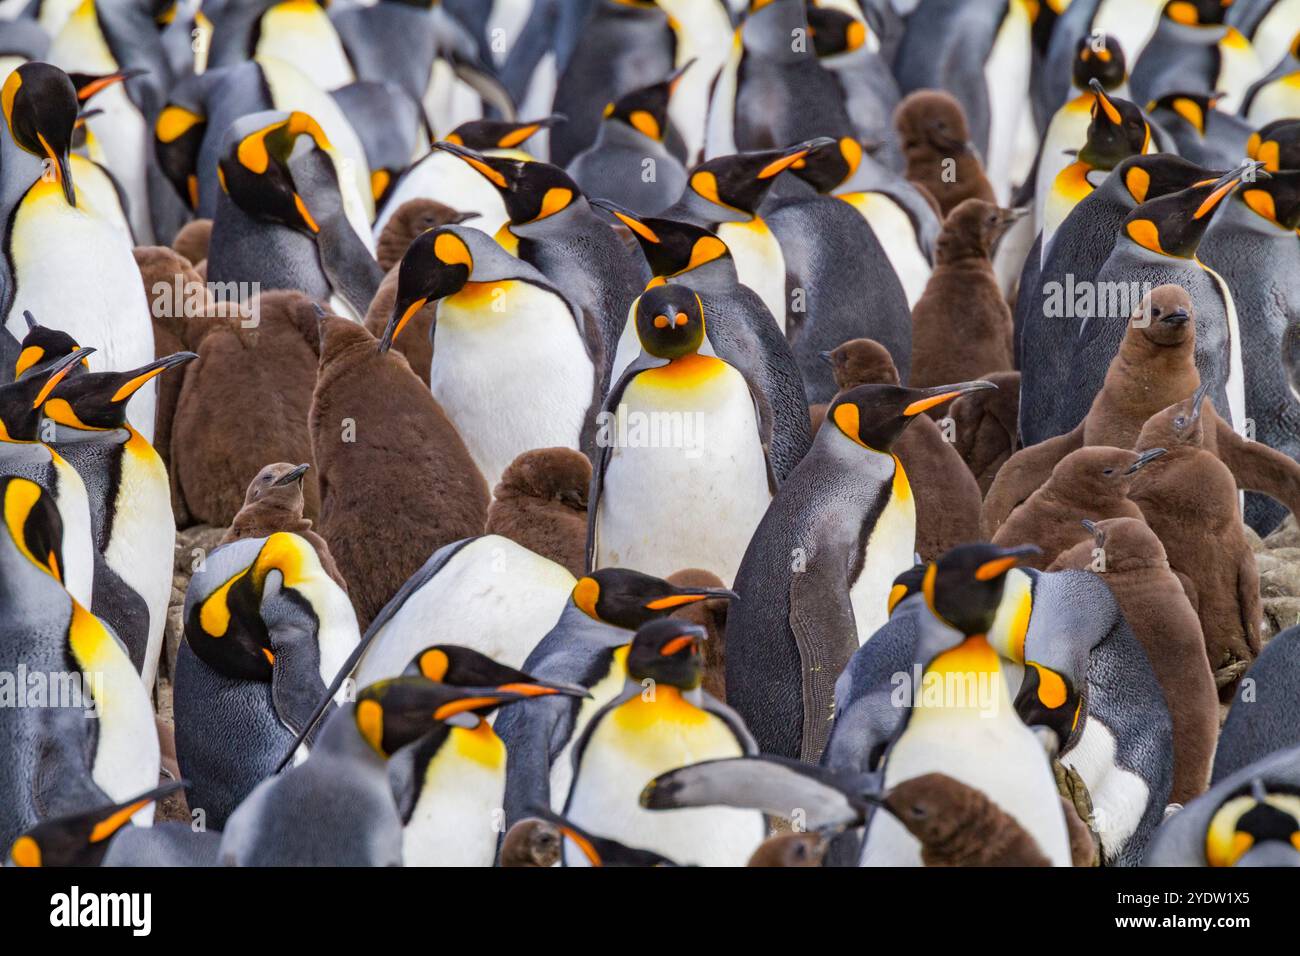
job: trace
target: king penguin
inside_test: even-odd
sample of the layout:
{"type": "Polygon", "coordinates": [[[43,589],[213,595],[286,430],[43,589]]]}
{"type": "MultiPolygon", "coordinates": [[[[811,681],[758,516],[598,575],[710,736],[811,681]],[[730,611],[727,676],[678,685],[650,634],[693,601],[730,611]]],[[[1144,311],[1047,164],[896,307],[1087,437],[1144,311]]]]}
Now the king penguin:
{"type": "Polygon", "coordinates": [[[175,527],[167,469],[155,450],[127,420],[128,401],[157,376],[197,358],[193,352],[180,352],[127,372],[85,373],[62,381],[41,407],[45,421],[54,424],[50,444],[78,472],[86,486],[95,548],[104,557],[96,572],[92,611],[111,625],[124,642],[146,688],[154,686],[171,590],[174,561],[175,527]]]}
{"type": "Polygon", "coordinates": [[[895,577],[913,564],[915,537],[915,501],[905,472],[889,448],[914,417],[964,393],[992,387],[988,382],[974,382],[928,389],[866,384],[838,395],[806,456],[779,491],[751,539],[734,584],[740,599],[728,615],[726,668],[728,697],[755,733],[764,752],[816,762],[824,747],[829,727],[834,679],[853,654],[887,618],[887,600],[895,577]]]}
{"type": "MultiPolygon", "coordinates": [[[[728,808],[693,808],[664,813],[648,812],[639,805],[640,791],[659,773],[706,760],[753,755],[757,748],[740,717],[701,689],[703,629],[671,619],[647,623],[638,630],[626,658],[628,680],[622,693],[594,715],[572,750],[573,779],[563,813],[578,825],[686,863],[719,866],[743,866],[767,832],[762,813],[728,808]]],[[[566,845],[564,860],[567,866],[586,865],[585,856],[566,845]]]]}
{"type": "MultiPolygon", "coordinates": [[[[921,585],[926,608],[919,612],[915,663],[922,670],[921,686],[913,686],[905,723],[884,757],[884,785],[888,787],[937,770],[984,792],[1023,826],[1055,866],[1071,865],[1069,840],[1056,783],[1043,744],[1016,714],[997,653],[987,640],[1002,597],[1006,574],[1024,553],[1016,549],[1006,551],[991,545],[967,545],[958,547],[927,567],[921,585]]],[[[868,820],[860,864],[867,866],[920,865],[919,844],[892,815],[876,813],[868,820]]]]}
{"type": "MultiPolygon", "coordinates": [[[[811,441],[806,412],[807,400],[799,370],[789,344],[770,312],[752,289],[740,283],[734,259],[725,243],[706,228],[688,223],[650,217],[638,217],[629,211],[598,200],[592,204],[608,210],[632,232],[655,276],[651,283],[673,282],[689,286],[698,295],[709,319],[705,328],[706,340],[701,346],[740,370],[755,386],[756,398],[771,409],[772,437],[769,453],[777,483],[783,481],[806,452],[811,441]]],[[[611,378],[616,382],[641,351],[636,329],[634,302],[615,354],[611,378]]]]}
{"type": "MultiPolygon", "coordinates": [[[[4,82],[2,100],[6,123],[0,139],[0,163],[6,169],[1,197],[6,224],[4,273],[0,278],[0,306],[11,334],[21,335],[23,311],[30,311],[48,325],[67,332],[80,344],[96,349],[95,370],[122,370],[139,367],[155,358],[150,312],[131,252],[131,240],[111,221],[79,205],[70,170],[70,147],[78,110],[75,88],[65,73],[45,63],[27,63],[15,70],[4,82]],[[53,176],[42,175],[43,164],[48,164],[53,176]]],[[[131,410],[131,422],[150,441],[154,430],[155,387],[144,388],[131,410]]]]}
{"type": "Polygon", "coordinates": [[[177,655],[174,696],[177,759],[182,773],[191,783],[189,805],[205,812],[207,825],[221,830],[232,812],[260,781],[270,774],[307,727],[313,710],[360,639],[355,615],[344,593],[323,570],[314,549],[303,537],[288,533],[278,533],[266,538],[241,540],[212,551],[189,582],[183,611],[184,639],[177,655]]]}
{"type": "MultiPolygon", "coordinates": [[[[408,321],[430,301],[439,304],[431,334],[434,350],[429,382],[433,394],[458,430],[490,488],[495,488],[507,466],[522,452],[541,447],[588,449],[602,375],[596,363],[602,353],[599,332],[552,282],[525,261],[514,258],[482,232],[467,226],[447,226],[418,235],[401,261],[394,311],[378,348],[386,352],[408,321]]],[[[595,227],[610,232],[603,223],[595,227]]]]}
{"type": "Polygon", "coordinates": [[[717,357],[701,354],[709,319],[698,295],[686,285],[666,284],[649,289],[636,304],[635,324],[642,351],[607,395],[599,423],[589,505],[589,567],[625,566],[662,576],[687,568],[703,568],[726,582],[733,581],[746,545],[770,503],[775,484],[767,454],[771,441],[771,420],[762,416],[751,384],[739,370],[717,357]]]}
{"type": "Polygon", "coordinates": [[[504,807],[507,827],[530,814],[531,807],[559,807],[568,793],[571,779],[570,745],[582,734],[592,716],[621,692],[627,680],[626,652],[636,630],[644,624],[708,600],[732,600],[734,591],[677,587],[660,578],[621,568],[602,568],[578,580],[555,625],[527,657],[522,669],[536,678],[585,688],[590,696],[584,700],[551,696],[524,702],[500,714],[494,728],[508,748],[508,766],[504,807]]]}
{"type": "Polygon", "coordinates": [[[1297,656],[1300,652],[1300,629],[1292,627],[1274,636],[1248,671],[1234,697],[1220,736],[1214,758],[1212,784],[1216,784],[1233,774],[1279,750],[1300,746],[1300,715],[1290,702],[1296,699],[1297,656]]]}

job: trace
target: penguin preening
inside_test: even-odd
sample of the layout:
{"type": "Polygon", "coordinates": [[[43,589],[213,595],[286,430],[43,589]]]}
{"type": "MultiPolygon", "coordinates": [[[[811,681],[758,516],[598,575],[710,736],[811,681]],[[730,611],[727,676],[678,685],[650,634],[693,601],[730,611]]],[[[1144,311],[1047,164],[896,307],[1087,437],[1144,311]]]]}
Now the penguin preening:
{"type": "Polygon", "coordinates": [[[765,752],[815,761],[824,747],[835,675],[887,617],[887,600],[894,577],[914,563],[916,504],[907,476],[890,447],[914,417],[962,394],[991,386],[980,381],[927,389],[911,389],[889,385],[864,385],[837,396],[808,454],[781,487],[751,538],[733,585],[741,599],[728,615],[726,675],[729,702],[742,714],[765,752]]]}

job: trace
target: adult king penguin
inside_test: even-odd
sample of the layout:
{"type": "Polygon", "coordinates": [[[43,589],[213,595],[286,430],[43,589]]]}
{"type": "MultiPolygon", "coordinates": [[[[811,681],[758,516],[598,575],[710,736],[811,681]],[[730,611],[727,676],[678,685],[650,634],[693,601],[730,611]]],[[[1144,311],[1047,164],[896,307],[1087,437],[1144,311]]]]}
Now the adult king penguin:
{"type": "MultiPolygon", "coordinates": [[[[430,301],[439,304],[430,337],[435,351],[429,377],[432,393],[454,424],[491,489],[518,454],[538,447],[588,448],[601,380],[599,332],[552,281],[526,262],[513,257],[482,232],[467,226],[446,226],[418,236],[401,261],[394,310],[378,349],[386,352],[409,320],[430,301]]],[[[613,233],[599,222],[595,227],[613,233]]]]}
{"type": "Polygon", "coordinates": [[[982,381],[925,389],[880,385],[863,385],[838,395],[808,454],[779,491],[751,539],[734,584],[741,599],[728,615],[726,668],[728,697],[756,734],[762,751],[816,762],[829,732],[833,681],[853,653],[888,617],[888,598],[895,576],[913,565],[915,538],[915,504],[908,478],[889,448],[914,417],[962,394],[992,386],[982,381]]]}
{"type": "Polygon", "coordinates": [[[741,372],[720,358],[700,353],[709,319],[698,295],[686,285],[657,285],[639,298],[634,321],[643,352],[609,392],[600,418],[589,508],[589,567],[629,566],[662,576],[690,567],[707,569],[726,582],[733,581],[746,545],[770,503],[775,484],[768,457],[772,426],[757,404],[752,385],[741,372]]]}

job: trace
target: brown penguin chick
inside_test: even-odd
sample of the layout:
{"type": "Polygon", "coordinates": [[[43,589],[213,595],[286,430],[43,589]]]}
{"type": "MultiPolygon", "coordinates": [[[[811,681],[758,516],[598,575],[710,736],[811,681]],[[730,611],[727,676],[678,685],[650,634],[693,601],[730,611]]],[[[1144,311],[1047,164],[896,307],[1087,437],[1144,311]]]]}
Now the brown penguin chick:
{"type": "MultiPolygon", "coordinates": [[[[243,491],[268,461],[314,462],[307,424],[316,378],[319,344],[316,307],[308,297],[295,291],[268,291],[249,303],[249,327],[234,317],[211,329],[195,349],[200,357],[188,366],[172,425],[170,469],[174,502],[181,528],[194,522],[227,528],[244,504],[243,491]]],[[[317,475],[313,469],[304,479],[305,517],[314,520],[319,513],[320,497],[317,475]]]]}
{"type": "Polygon", "coordinates": [[[1036,544],[1041,553],[1024,560],[1021,564],[1042,570],[1048,567],[1058,555],[1091,536],[1081,523],[1084,519],[1127,517],[1142,518],[1142,511],[1128,496],[1135,476],[1164,453],[1160,446],[1139,452],[1105,446],[1081,448],[1061,460],[1046,483],[1017,508],[998,529],[992,540],[994,544],[1005,546],[1036,544]]]}
{"type": "Polygon", "coordinates": [[[172,249],[192,263],[200,263],[207,259],[213,224],[212,219],[194,219],[183,226],[177,233],[172,243],[172,249]]]}
{"type": "Polygon", "coordinates": [[[1172,718],[1174,770],[1170,802],[1184,804],[1208,787],[1219,728],[1218,696],[1206,653],[1200,622],[1181,581],[1170,566],[1165,549],[1156,533],[1142,519],[1120,518],[1091,523],[1091,537],[1060,555],[1048,570],[1089,570],[1098,573],[1114,594],[1134,634],[1143,647],[1163,691],[1172,718]]]}
{"type": "Polygon", "coordinates": [[[1008,371],[989,374],[983,377],[998,387],[969,393],[958,398],[951,406],[955,448],[975,477],[982,496],[987,493],[999,471],[1019,447],[1018,411],[1019,407],[1020,372],[1008,371]]]}
{"type": "Polygon", "coordinates": [[[400,262],[412,241],[423,232],[446,225],[462,223],[479,215],[475,212],[463,212],[430,199],[416,198],[405,202],[395,210],[381,231],[376,243],[376,259],[383,270],[387,272],[400,262]]]}
{"type": "MultiPolygon", "coordinates": [[[[403,334],[392,342],[391,350],[399,351],[407,360],[411,368],[424,383],[429,387],[433,352],[431,333],[437,310],[437,301],[422,306],[408,322],[403,334]]],[[[389,270],[380,284],[363,320],[365,326],[377,339],[382,337],[395,307],[400,263],[389,270]]]]}
{"type": "MultiPolygon", "coordinates": [[[[719,598],[685,604],[670,615],[705,628],[706,638],[702,645],[703,669],[703,689],[717,699],[725,702],[725,635],[729,602],[719,598]]],[[[726,588],[724,582],[709,570],[693,568],[677,571],[665,579],[678,588],[705,590],[726,588]]]]}
{"type": "Polygon", "coordinates": [[[587,499],[592,473],[590,460],[580,452],[565,447],[552,447],[525,452],[516,457],[503,473],[488,511],[486,532],[501,535],[565,567],[577,578],[585,573],[587,526],[587,499]]]}
{"type": "MultiPolygon", "coordinates": [[[[1192,394],[1201,384],[1195,364],[1195,312],[1189,294],[1180,286],[1167,283],[1149,292],[1134,312],[1119,349],[1086,418],[1071,432],[1020,450],[1011,457],[988,490],[980,521],[985,536],[991,536],[1008,514],[1046,480],[1055,464],[1071,451],[1090,444],[1133,448],[1145,423],[1153,415],[1192,394]]],[[[1206,405],[1201,416],[1206,420],[1203,447],[1220,458],[1232,472],[1238,488],[1267,494],[1295,512],[1300,508],[1300,464],[1279,451],[1237,435],[1212,406],[1206,405]]]]}
{"type": "Polygon", "coordinates": [[[884,794],[882,804],[922,845],[921,855],[924,865],[934,867],[1050,866],[1051,862],[1030,834],[1013,818],[980,791],[941,773],[930,773],[903,781],[884,794]]]}
{"type": "Polygon", "coordinates": [[[264,467],[248,486],[243,507],[238,513],[219,544],[225,544],[242,539],[267,537],[278,532],[289,532],[301,536],[313,546],[326,573],[346,592],[347,586],[335,563],[325,540],[312,529],[312,522],[303,517],[304,501],[302,483],[311,466],[279,462],[264,467]]]}
{"type": "Polygon", "coordinates": [[[1261,611],[1258,574],[1254,557],[1244,532],[1237,488],[1230,471],[1216,456],[1201,447],[1206,424],[1202,415],[1204,389],[1198,389],[1195,395],[1152,416],[1142,430],[1138,442],[1160,441],[1170,450],[1134,481],[1130,495],[1163,545],[1172,568],[1186,575],[1193,582],[1209,666],[1216,673],[1221,699],[1229,700],[1243,669],[1259,655],[1261,611]]]}
{"type": "Polygon", "coordinates": [[[924,292],[912,310],[913,338],[909,387],[920,387],[978,379],[990,373],[1014,369],[1012,316],[992,267],[991,254],[998,240],[1022,214],[979,199],[965,199],[947,215],[936,244],[935,265],[924,292]]]}
{"type": "MultiPolygon", "coordinates": [[[[934,560],[958,544],[978,540],[981,496],[977,483],[952,442],[945,438],[948,423],[941,425],[927,416],[917,416],[910,427],[895,441],[892,451],[902,463],[915,497],[916,509],[916,551],[926,560],[934,560]]],[[[899,375],[887,350],[873,339],[856,339],[845,343],[823,356],[832,365],[837,386],[840,392],[865,384],[899,384],[899,375]]],[[[821,406],[821,414],[814,419],[814,432],[825,417],[825,406],[821,406]]]]}
{"type": "Polygon", "coordinates": [[[518,821],[508,830],[503,840],[500,855],[500,866],[505,867],[521,867],[528,868],[551,867],[558,863],[561,856],[563,837],[559,830],[550,822],[535,818],[527,818],[518,821]]]}
{"type": "Polygon", "coordinates": [[[310,409],[310,437],[321,489],[321,511],[317,524],[346,580],[363,631],[397,590],[439,547],[484,532],[489,501],[487,485],[451,421],[399,353],[379,351],[377,340],[360,324],[332,315],[321,319],[320,369],[310,409]]]}
{"type": "Polygon", "coordinates": [[[945,91],[928,89],[912,92],[898,104],[893,117],[906,160],[905,178],[923,187],[939,204],[941,215],[945,216],[965,199],[975,198],[994,203],[994,193],[980,162],[970,145],[970,136],[964,112],[959,102],[945,91]]]}
{"type": "Polygon", "coordinates": [[[747,867],[820,867],[828,844],[822,835],[812,832],[787,832],[774,835],[760,844],[747,863],[747,867]]]}

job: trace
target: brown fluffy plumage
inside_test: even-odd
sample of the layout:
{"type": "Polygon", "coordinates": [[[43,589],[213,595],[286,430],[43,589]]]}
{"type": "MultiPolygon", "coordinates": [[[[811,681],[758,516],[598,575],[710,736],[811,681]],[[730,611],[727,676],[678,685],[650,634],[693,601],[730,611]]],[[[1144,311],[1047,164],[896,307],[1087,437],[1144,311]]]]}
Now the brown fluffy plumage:
{"type": "Polygon", "coordinates": [[[1018,449],[1018,421],[1020,372],[999,372],[983,377],[997,386],[996,390],[990,389],[967,393],[953,402],[951,409],[955,435],[955,447],[975,477],[982,495],[987,494],[1001,468],[1018,449]]]}
{"type": "MultiPolygon", "coordinates": [[[[682,606],[671,615],[704,628],[707,636],[702,649],[704,670],[702,687],[719,700],[725,701],[725,636],[729,601],[713,599],[682,606]]],[[[681,588],[696,589],[725,588],[725,583],[709,570],[693,568],[678,571],[665,578],[669,583],[681,588]]]]}
{"type": "MultiPolygon", "coordinates": [[[[195,350],[200,357],[188,366],[173,422],[171,472],[174,498],[192,522],[228,527],[244,503],[244,490],[267,461],[313,462],[307,423],[316,376],[318,340],[317,321],[312,300],[299,292],[275,291],[262,294],[252,304],[258,325],[247,329],[234,317],[211,329],[195,350]]],[[[320,495],[314,469],[304,482],[305,515],[312,519],[319,513],[320,495]]]]}
{"type": "Polygon", "coordinates": [[[503,841],[500,856],[500,866],[505,867],[519,867],[528,868],[551,867],[560,861],[563,837],[557,827],[549,822],[534,818],[526,818],[515,823],[507,832],[503,841]]]}
{"type": "Polygon", "coordinates": [[[945,216],[966,198],[978,198],[993,203],[994,193],[984,173],[979,159],[969,147],[970,136],[964,112],[959,102],[946,92],[935,90],[919,90],[910,94],[899,103],[894,114],[894,121],[907,163],[906,178],[925,189],[938,203],[941,213],[945,216]]]}
{"type": "Polygon", "coordinates": [[[211,219],[195,219],[183,226],[176,235],[172,244],[173,249],[192,263],[199,264],[207,259],[213,223],[211,219]]]}
{"type": "Polygon", "coordinates": [[[788,832],[774,835],[760,844],[747,863],[747,867],[820,867],[827,848],[826,839],[820,833],[804,832],[788,832]]]}
{"type": "Polygon", "coordinates": [[[1141,519],[1121,518],[1097,522],[1094,536],[1059,556],[1049,570],[1095,570],[1114,594],[1132,630],[1144,648],[1163,691],[1173,724],[1174,771],[1170,801],[1184,804],[1207,788],[1218,735],[1218,697],[1206,654],[1200,622],[1180,580],[1170,566],[1166,552],[1155,532],[1141,519]],[[1093,550],[1100,549],[1105,564],[1099,564],[1093,550]]]}
{"type": "Polygon", "coordinates": [[[322,322],[320,370],[310,410],[310,435],[323,499],[318,526],[347,582],[363,630],[406,580],[442,545],[484,532],[489,498],[486,484],[451,422],[400,353],[379,353],[376,339],[361,325],[329,315],[322,322]]]}
{"type": "Polygon", "coordinates": [[[398,264],[412,241],[423,232],[450,224],[457,224],[476,217],[477,213],[460,211],[430,199],[418,198],[404,202],[387,221],[376,243],[376,259],[385,273],[398,264]]]}
{"type": "MultiPolygon", "coordinates": [[[[909,386],[924,387],[969,381],[1013,369],[1013,346],[1012,317],[991,264],[992,248],[1018,216],[982,199],[965,199],[946,216],[936,247],[936,264],[923,293],[912,310],[913,338],[909,386]]],[[[947,412],[938,410],[934,417],[942,417],[947,412]]]]}
{"type": "Polygon", "coordinates": [[[301,466],[283,462],[265,466],[249,485],[245,497],[245,502],[220,543],[224,544],[241,539],[266,537],[279,532],[288,532],[301,536],[313,546],[326,573],[346,591],[347,584],[338,569],[325,540],[313,530],[311,521],[303,517],[304,503],[302,484],[305,474],[297,480],[286,483],[279,483],[281,479],[301,466]]]}
{"type": "MultiPolygon", "coordinates": [[[[925,560],[932,560],[959,544],[977,540],[979,536],[980,489],[953,443],[945,440],[941,426],[927,416],[918,416],[894,444],[892,449],[902,463],[915,495],[917,520],[915,549],[925,560]]],[[[855,339],[841,345],[829,354],[837,386],[841,392],[865,384],[898,384],[899,376],[888,351],[872,339],[855,339]]],[[[812,408],[814,435],[825,417],[826,405],[812,408]]]]}
{"type": "Polygon", "coordinates": [[[584,574],[587,527],[587,499],[592,473],[590,461],[582,453],[562,447],[530,450],[516,457],[506,469],[494,492],[487,519],[486,532],[501,535],[564,566],[577,578],[584,574]]]}

